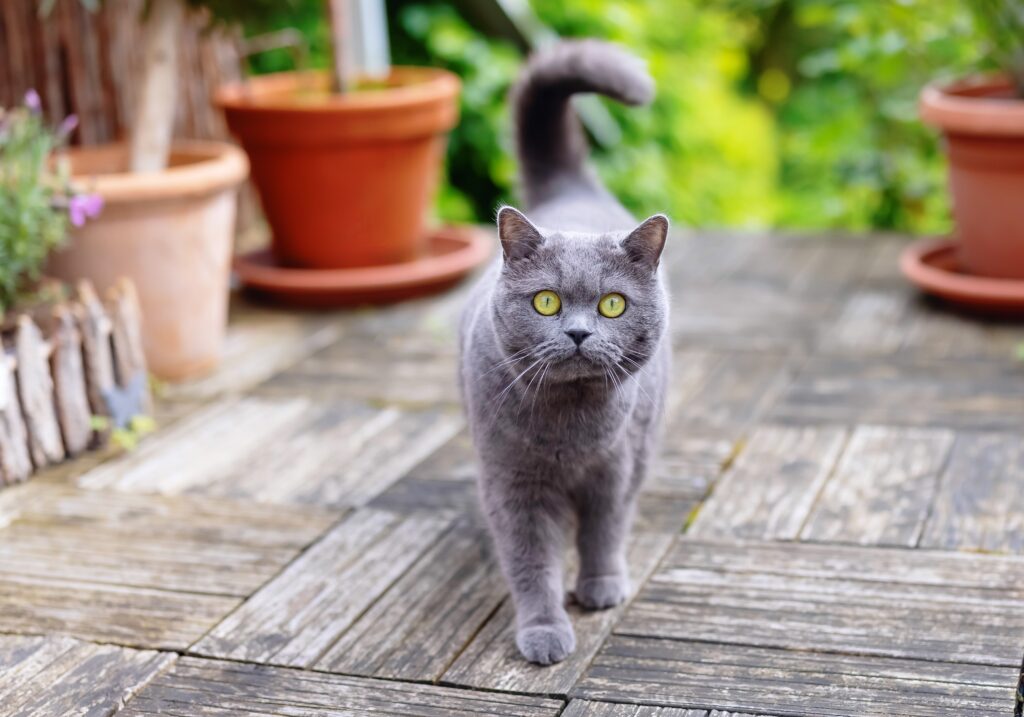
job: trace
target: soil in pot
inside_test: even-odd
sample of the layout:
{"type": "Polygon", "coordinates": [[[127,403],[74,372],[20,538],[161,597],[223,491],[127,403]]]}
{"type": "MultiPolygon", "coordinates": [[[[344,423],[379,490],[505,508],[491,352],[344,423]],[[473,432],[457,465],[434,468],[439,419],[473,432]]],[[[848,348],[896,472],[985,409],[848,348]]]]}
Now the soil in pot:
{"type": "Polygon", "coordinates": [[[168,170],[149,174],[127,173],[127,148],[120,145],[78,148],[68,152],[77,184],[104,197],[102,215],[74,231],[67,246],[51,255],[47,272],[69,282],[86,277],[102,292],[124,275],[135,282],[143,315],[143,337],[147,362],[154,375],[173,381],[202,374],[218,364],[226,325],[231,253],[236,208],[235,191],[246,176],[248,164],[243,153],[231,145],[214,142],[176,143],[168,170]]]}
{"type": "Polygon", "coordinates": [[[343,95],[328,95],[326,75],[318,73],[286,73],[259,77],[242,84],[221,88],[216,101],[224,109],[228,125],[250,156],[253,179],[273,234],[273,251],[279,265],[299,268],[340,269],[410,262],[426,252],[424,221],[438,182],[447,132],[457,123],[459,80],[447,71],[424,68],[395,68],[382,87],[366,88],[343,95]]]}
{"type": "Polygon", "coordinates": [[[982,78],[945,86],[928,86],[921,95],[921,113],[924,121],[942,129],[945,135],[950,167],[950,184],[960,247],[960,261],[966,271],[979,276],[1024,280],[1024,100],[1013,95],[1010,81],[1002,78],[982,78]]]}

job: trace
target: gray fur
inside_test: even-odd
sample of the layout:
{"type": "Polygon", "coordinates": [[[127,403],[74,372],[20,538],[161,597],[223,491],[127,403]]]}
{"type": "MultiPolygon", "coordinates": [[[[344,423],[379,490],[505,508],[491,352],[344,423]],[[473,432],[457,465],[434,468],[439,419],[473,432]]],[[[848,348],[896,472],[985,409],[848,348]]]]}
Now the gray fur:
{"type": "Polygon", "coordinates": [[[462,318],[460,372],[463,396],[481,469],[479,483],[482,504],[516,608],[518,648],[529,661],[544,664],[559,662],[575,649],[575,637],[564,606],[562,563],[566,538],[575,524],[580,570],[574,596],[585,609],[602,609],[622,603],[629,591],[625,549],[637,493],[654,452],[669,370],[667,299],[658,265],[669,222],[659,214],[639,224],[599,183],[585,165],[585,149],[568,100],[575,91],[599,91],[630,102],[648,100],[652,83],[635,59],[608,44],[586,41],[561,44],[531,59],[514,93],[522,182],[530,218],[508,206],[497,215],[503,255],[474,288],[462,318]],[[540,290],[554,290],[562,300],[561,313],[544,317],[533,308],[532,298],[540,290]],[[612,291],[626,296],[627,308],[618,319],[598,314],[599,298],[612,291]],[[567,331],[591,332],[578,347],[567,331]]]}

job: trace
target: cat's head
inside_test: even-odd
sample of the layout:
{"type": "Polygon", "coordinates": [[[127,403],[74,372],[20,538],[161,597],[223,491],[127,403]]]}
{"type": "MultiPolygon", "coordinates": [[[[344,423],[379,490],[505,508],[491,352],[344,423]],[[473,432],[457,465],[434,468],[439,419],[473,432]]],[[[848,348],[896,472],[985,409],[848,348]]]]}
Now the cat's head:
{"type": "Polygon", "coordinates": [[[543,230],[533,225],[520,211],[504,206],[498,213],[498,227],[503,253],[503,266],[493,295],[492,312],[496,335],[506,357],[516,357],[521,370],[533,364],[537,370],[546,369],[545,380],[569,380],[610,377],[613,381],[638,371],[656,350],[667,323],[668,301],[657,269],[668,230],[668,219],[661,214],[649,218],[631,232],[588,235],[543,230]]]}

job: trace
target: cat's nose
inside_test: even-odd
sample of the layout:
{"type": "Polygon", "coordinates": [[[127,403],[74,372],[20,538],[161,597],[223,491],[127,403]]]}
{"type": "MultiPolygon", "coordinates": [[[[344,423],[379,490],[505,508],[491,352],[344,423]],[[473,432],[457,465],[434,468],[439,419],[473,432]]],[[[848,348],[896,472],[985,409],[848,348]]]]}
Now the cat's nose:
{"type": "Polygon", "coordinates": [[[590,336],[592,332],[580,329],[565,330],[565,332],[575,343],[579,347],[585,339],[590,336]]]}

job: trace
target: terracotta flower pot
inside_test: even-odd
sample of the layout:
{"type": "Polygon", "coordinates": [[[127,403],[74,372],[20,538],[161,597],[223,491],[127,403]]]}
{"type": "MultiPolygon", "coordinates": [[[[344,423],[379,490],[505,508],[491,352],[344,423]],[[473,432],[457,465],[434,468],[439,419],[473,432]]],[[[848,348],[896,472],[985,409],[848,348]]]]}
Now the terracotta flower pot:
{"type": "Polygon", "coordinates": [[[457,123],[459,80],[447,71],[424,68],[394,68],[386,87],[329,95],[326,76],[320,73],[287,73],[264,76],[218,90],[215,101],[224,110],[229,128],[245,148],[252,165],[252,176],[273,234],[273,249],[276,259],[285,266],[324,269],[353,268],[411,261],[424,251],[424,222],[439,176],[447,132],[457,123]]]}
{"type": "Polygon", "coordinates": [[[174,380],[198,375],[214,367],[219,361],[226,324],[237,187],[248,174],[246,155],[234,146],[213,142],[191,142],[175,144],[167,171],[149,174],[127,173],[127,147],[120,145],[77,148],[69,152],[74,178],[79,185],[105,198],[102,214],[74,231],[67,246],[51,255],[47,272],[67,281],[88,278],[103,292],[123,275],[135,281],[143,314],[143,337],[149,369],[160,378],[174,380]]]}
{"type": "Polygon", "coordinates": [[[1011,83],[1007,79],[990,77],[963,81],[948,86],[930,85],[922,91],[920,106],[922,119],[927,123],[941,128],[945,134],[950,167],[950,183],[961,250],[960,263],[970,273],[985,277],[1024,279],[1024,100],[1014,96],[1011,83]]]}

